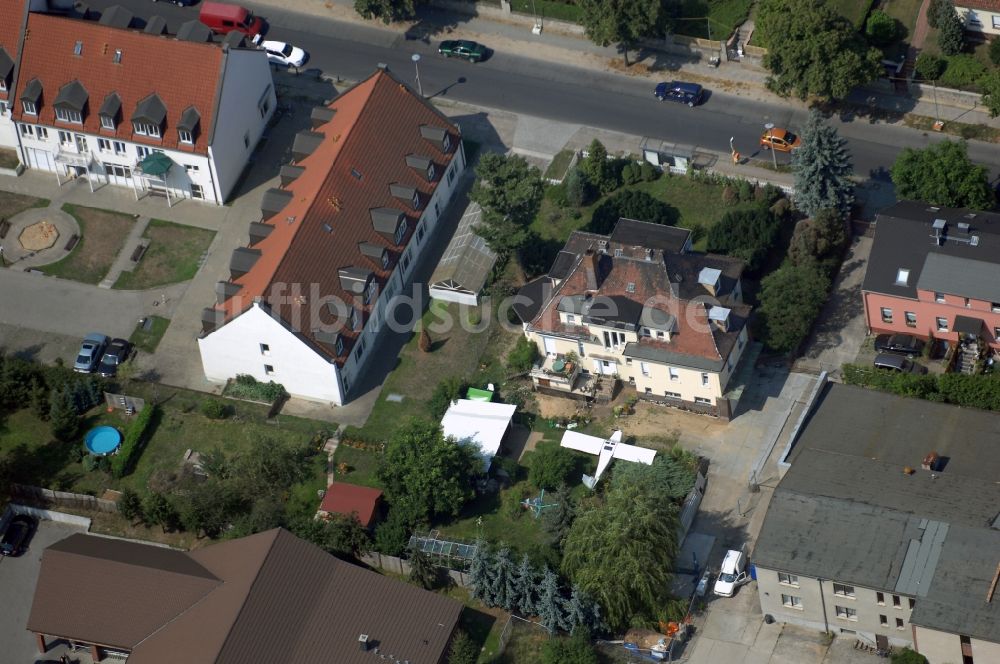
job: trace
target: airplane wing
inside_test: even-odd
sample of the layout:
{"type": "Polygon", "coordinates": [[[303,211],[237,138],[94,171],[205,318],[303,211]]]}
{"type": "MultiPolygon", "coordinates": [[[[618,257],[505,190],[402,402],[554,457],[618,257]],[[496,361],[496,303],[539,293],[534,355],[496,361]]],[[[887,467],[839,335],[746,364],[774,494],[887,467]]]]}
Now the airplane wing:
{"type": "Polygon", "coordinates": [[[595,455],[599,455],[606,441],[603,439],[569,430],[564,433],[560,446],[570,449],[595,455]]]}
{"type": "Polygon", "coordinates": [[[619,443],[615,448],[612,456],[617,459],[622,459],[627,461],[638,462],[650,465],[652,464],[656,454],[655,450],[640,447],[632,445],[619,443]]]}

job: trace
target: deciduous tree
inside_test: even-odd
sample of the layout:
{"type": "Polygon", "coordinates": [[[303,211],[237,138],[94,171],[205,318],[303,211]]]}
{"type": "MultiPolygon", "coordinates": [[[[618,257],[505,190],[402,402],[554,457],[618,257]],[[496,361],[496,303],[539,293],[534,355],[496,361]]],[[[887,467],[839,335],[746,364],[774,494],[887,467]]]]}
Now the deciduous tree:
{"type": "Polygon", "coordinates": [[[986,167],[973,164],[967,154],[967,144],[963,141],[945,141],[923,149],[905,148],[895,161],[891,173],[897,196],[901,199],[912,199],[924,201],[933,205],[948,207],[965,207],[977,210],[991,209],[996,201],[989,183],[989,173],[986,167]]]}
{"type": "Polygon", "coordinates": [[[644,191],[633,189],[626,189],[615,193],[595,208],[589,228],[593,233],[609,234],[619,219],[623,217],[657,224],[672,225],[677,221],[677,214],[676,210],[664,202],[653,197],[644,191]]]}
{"type": "Polygon", "coordinates": [[[792,155],[792,163],[795,176],[795,205],[809,216],[815,216],[821,209],[833,208],[846,215],[854,200],[854,184],[851,178],[853,171],[852,158],[845,139],[839,135],[836,129],[827,123],[820,112],[813,109],[802,133],[802,147],[792,155]]]}
{"type": "Polygon", "coordinates": [[[415,0],[355,0],[354,5],[356,12],[365,19],[379,19],[386,24],[396,21],[407,20],[415,17],[415,0]]]}
{"type": "Polygon", "coordinates": [[[707,235],[707,243],[709,252],[722,253],[744,260],[751,271],[759,269],[770,251],[778,241],[780,230],[780,220],[766,208],[758,207],[753,209],[731,211],[724,214],[719,222],[711,226],[707,235]]]}
{"type": "Polygon", "coordinates": [[[603,608],[605,617],[612,629],[620,629],[627,625],[633,616],[654,616],[666,599],[678,545],[676,534],[679,522],[677,506],[639,485],[609,487],[604,500],[577,516],[564,544],[563,570],[580,589],[596,599],[603,608]]]}
{"type": "Polygon", "coordinates": [[[795,265],[789,263],[764,278],[761,284],[760,305],[758,312],[765,329],[764,340],[770,348],[783,352],[793,352],[807,337],[814,321],[822,309],[828,295],[830,280],[822,268],[814,263],[795,265]]]}
{"type": "Polygon", "coordinates": [[[810,95],[841,100],[854,88],[874,80],[881,72],[881,51],[868,45],[849,21],[820,0],[764,0],[759,6],[756,23],[759,36],[768,50],[763,63],[771,72],[768,83],[770,89],[781,95],[794,94],[803,99],[810,95]]]}
{"type": "MultiPolygon", "coordinates": [[[[994,69],[980,79],[979,85],[983,93],[982,100],[988,111],[991,117],[997,117],[1000,113],[1000,71],[994,69]]],[[[994,39],[990,44],[1000,44],[1000,39],[994,39]]]]}
{"type": "Polygon", "coordinates": [[[143,512],[142,500],[138,493],[131,488],[125,487],[122,491],[117,504],[118,510],[122,517],[132,524],[138,521],[144,520],[145,516],[143,512]]]}
{"type": "Polygon", "coordinates": [[[427,521],[436,515],[457,515],[466,501],[472,497],[471,479],[481,473],[482,466],[475,446],[459,444],[443,436],[440,425],[413,417],[401,425],[389,440],[379,465],[377,473],[390,502],[408,501],[415,513],[427,521]]]}
{"type": "Polygon", "coordinates": [[[964,23],[952,4],[949,0],[942,3],[938,16],[938,46],[944,55],[950,56],[959,54],[964,46],[964,23]]]}
{"type": "Polygon", "coordinates": [[[541,664],[598,664],[599,660],[596,650],[590,641],[589,633],[586,629],[575,630],[571,636],[552,638],[546,641],[542,649],[541,658],[541,664]]]}
{"type": "Polygon", "coordinates": [[[303,539],[311,542],[328,552],[343,558],[358,558],[370,550],[370,539],[355,515],[332,514],[328,519],[315,519],[311,517],[304,517],[297,519],[291,525],[292,532],[303,539]]]}
{"type": "Polygon", "coordinates": [[[474,227],[474,231],[484,239],[489,247],[500,254],[508,254],[519,248],[528,236],[528,228],[541,202],[544,190],[540,172],[519,155],[508,155],[492,152],[482,154],[476,168],[477,178],[469,197],[482,207],[482,223],[474,227]]]}
{"type": "Polygon", "coordinates": [[[528,455],[527,462],[529,469],[529,481],[538,488],[551,490],[567,482],[576,465],[575,458],[571,451],[557,445],[547,445],[539,447],[528,455]]]}
{"type": "Polygon", "coordinates": [[[662,30],[665,17],[664,10],[664,0],[578,0],[582,13],[580,21],[583,25],[590,40],[601,46],[616,44],[623,54],[625,65],[629,67],[628,52],[642,38],[656,35],[662,30]]]}
{"type": "Polygon", "coordinates": [[[160,525],[164,533],[173,529],[176,525],[178,517],[177,512],[170,500],[164,494],[157,492],[152,492],[147,495],[143,501],[143,508],[147,521],[151,524],[160,525]]]}

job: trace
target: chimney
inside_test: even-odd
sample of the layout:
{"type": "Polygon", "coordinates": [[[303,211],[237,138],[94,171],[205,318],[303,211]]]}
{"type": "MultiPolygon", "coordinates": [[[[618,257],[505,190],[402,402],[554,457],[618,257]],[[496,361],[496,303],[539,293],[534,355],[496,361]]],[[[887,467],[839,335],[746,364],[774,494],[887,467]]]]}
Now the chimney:
{"type": "Polygon", "coordinates": [[[724,332],[729,332],[729,321],[730,309],[718,306],[713,306],[709,309],[708,316],[711,324],[718,329],[724,332]]]}
{"type": "Polygon", "coordinates": [[[361,634],[358,638],[359,643],[361,651],[368,651],[369,647],[369,635],[365,634],[361,634]]]}
{"type": "Polygon", "coordinates": [[[936,451],[932,451],[923,458],[921,466],[922,469],[932,471],[938,471],[939,469],[940,456],[936,451]]]}
{"type": "Polygon", "coordinates": [[[941,246],[944,244],[947,227],[947,220],[938,218],[934,220],[932,224],[933,237],[936,246],[941,246]]]}
{"type": "Polygon", "coordinates": [[[651,248],[646,248],[645,251],[645,260],[651,262],[653,259],[653,249],[651,248]]]}
{"type": "Polygon", "coordinates": [[[583,262],[586,278],[586,289],[589,291],[597,291],[599,286],[598,279],[598,257],[593,249],[587,249],[584,255],[583,262]]]}

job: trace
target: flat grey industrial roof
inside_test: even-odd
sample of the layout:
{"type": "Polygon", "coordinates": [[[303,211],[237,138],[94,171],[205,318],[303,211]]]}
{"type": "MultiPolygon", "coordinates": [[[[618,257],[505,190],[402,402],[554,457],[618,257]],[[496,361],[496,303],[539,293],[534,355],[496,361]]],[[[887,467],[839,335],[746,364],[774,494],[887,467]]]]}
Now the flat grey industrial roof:
{"type": "Polygon", "coordinates": [[[949,531],[937,565],[934,580],[926,597],[917,601],[910,617],[911,623],[953,633],[959,633],[994,642],[1000,642],[1000,587],[996,590],[992,602],[986,603],[986,596],[996,570],[1000,553],[1000,530],[952,526],[949,531]]]}
{"type": "Polygon", "coordinates": [[[790,455],[791,467],[776,487],[752,557],[759,566],[886,590],[918,598],[912,621],[932,628],[977,635],[987,640],[1000,641],[1000,609],[984,605],[985,594],[1000,559],[1000,531],[990,528],[1000,509],[1000,455],[1000,414],[908,398],[852,386],[826,384],[790,455]],[[937,452],[943,465],[936,471],[922,470],[921,461],[931,451],[937,452]],[[961,612],[971,613],[966,621],[961,612]]]}

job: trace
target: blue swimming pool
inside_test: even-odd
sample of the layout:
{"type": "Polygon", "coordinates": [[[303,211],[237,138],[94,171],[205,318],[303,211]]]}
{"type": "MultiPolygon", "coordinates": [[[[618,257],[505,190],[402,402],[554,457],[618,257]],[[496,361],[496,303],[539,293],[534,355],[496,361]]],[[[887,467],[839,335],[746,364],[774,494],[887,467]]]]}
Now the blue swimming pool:
{"type": "Polygon", "coordinates": [[[115,451],[121,443],[121,435],[119,431],[113,427],[107,426],[99,426],[88,432],[85,437],[85,446],[90,453],[101,456],[109,454],[115,451]]]}

